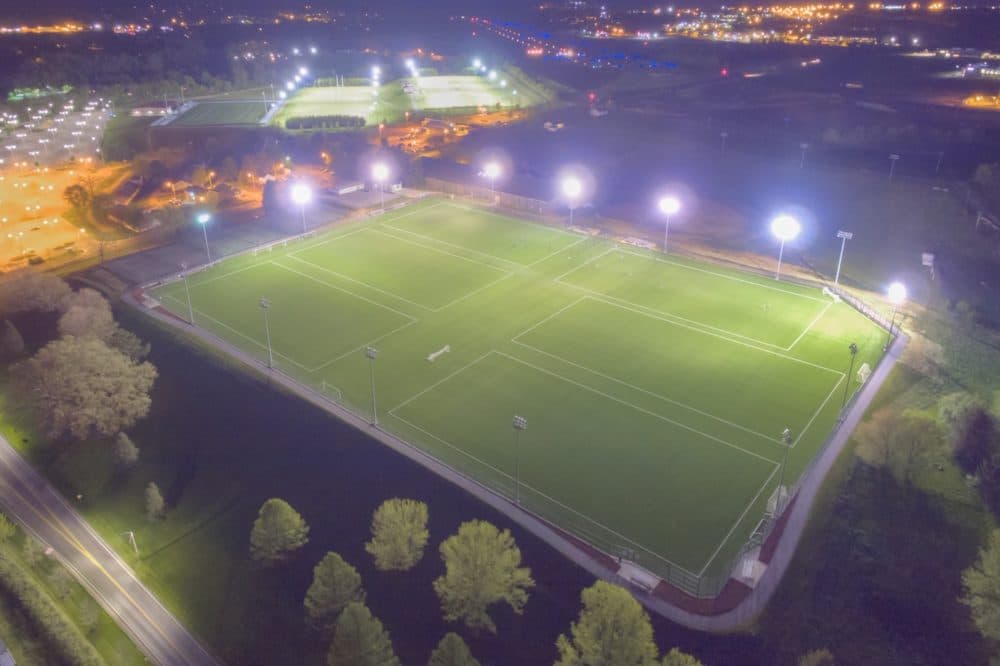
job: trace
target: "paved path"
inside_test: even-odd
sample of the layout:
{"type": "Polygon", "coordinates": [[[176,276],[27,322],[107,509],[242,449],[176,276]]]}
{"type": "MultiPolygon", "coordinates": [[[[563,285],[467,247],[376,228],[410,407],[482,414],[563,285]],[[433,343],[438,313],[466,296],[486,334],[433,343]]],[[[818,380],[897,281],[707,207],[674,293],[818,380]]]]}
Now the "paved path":
{"type": "Polygon", "coordinates": [[[0,436],[0,503],[6,513],[54,550],[55,554],[153,662],[165,665],[209,665],[218,663],[198,641],[167,611],[147,588],[140,583],[132,571],[48,482],[37,473],[11,446],[4,438],[0,436]]]}

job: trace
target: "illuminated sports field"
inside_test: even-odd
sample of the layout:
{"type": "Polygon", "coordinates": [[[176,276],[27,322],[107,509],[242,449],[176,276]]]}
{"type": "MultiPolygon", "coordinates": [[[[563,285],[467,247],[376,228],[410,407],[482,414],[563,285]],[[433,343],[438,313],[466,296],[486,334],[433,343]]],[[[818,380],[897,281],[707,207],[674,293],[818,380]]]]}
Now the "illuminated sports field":
{"type": "Polygon", "coordinates": [[[171,126],[202,126],[225,125],[250,125],[259,123],[266,114],[266,108],[263,101],[241,101],[214,101],[200,102],[171,122],[171,126]]]}
{"type": "MultiPolygon", "coordinates": [[[[196,323],[263,360],[267,358],[261,297],[266,296],[276,367],[363,414],[370,414],[368,344],[379,349],[375,367],[379,424],[508,497],[515,496],[515,453],[519,462],[522,502],[527,508],[609,552],[635,551],[637,561],[658,573],[721,574],[757,524],[778,482],[784,428],[793,432],[786,482],[795,480],[831,430],[843,399],[850,341],[860,345],[856,366],[878,360],[885,333],[844,303],[834,303],[820,291],[588,237],[440,199],[432,199],[321,235],[230,260],[188,277],[196,323]],[[523,416],[529,422],[515,450],[513,415],[523,416]]],[[[171,283],[152,292],[167,307],[183,318],[187,312],[183,283],[171,283]]]]}

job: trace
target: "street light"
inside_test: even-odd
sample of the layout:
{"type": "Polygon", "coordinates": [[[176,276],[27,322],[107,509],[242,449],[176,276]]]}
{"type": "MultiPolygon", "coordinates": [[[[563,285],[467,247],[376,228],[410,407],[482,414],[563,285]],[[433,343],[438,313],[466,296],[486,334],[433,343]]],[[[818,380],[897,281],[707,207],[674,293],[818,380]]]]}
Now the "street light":
{"type": "Polygon", "coordinates": [[[575,206],[578,199],[582,193],[583,189],[583,185],[579,178],[572,176],[566,176],[561,183],[561,188],[562,192],[569,202],[570,217],[569,215],[569,225],[573,226],[573,218],[575,206]]]}
{"type": "Polygon", "coordinates": [[[780,274],[782,262],[784,245],[786,241],[794,239],[799,234],[801,227],[797,219],[789,215],[782,214],[774,218],[771,223],[771,231],[780,241],[780,246],[775,280],[780,280],[780,274]]]}
{"type": "Polygon", "coordinates": [[[784,446],[784,453],[783,460],[779,477],[779,483],[777,492],[775,516],[780,516],[782,508],[782,492],[784,485],[783,481],[787,464],[788,453],[792,444],[792,435],[790,429],[785,428],[782,434],[782,442],[784,446]]]}
{"type": "Polygon", "coordinates": [[[501,172],[501,166],[496,162],[490,162],[485,165],[484,172],[487,178],[489,178],[491,186],[491,199],[495,198],[495,181],[501,172]]]}
{"type": "Polygon", "coordinates": [[[379,162],[372,166],[372,176],[374,181],[379,184],[380,194],[381,208],[384,212],[384,193],[385,183],[389,176],[389,168],[385,163],[379,162]]]}
{"type": "Polygon", "coordinates": [[[268,311],[271,304],[269,299],[262,297],[259,302],[259,306],[263,309],[268,356],[268,368],[273,369],[273,357],[269,325],[268,311]]]}
{"type": "Polygon", "coordinates": [[[848,348],[850,355],[850,360],[849,371],[846,378],[845,388],[842,403],[842,409],[845,407],[848,394],[856,355],[859,349],[856,343],[852,342],[848,348]]]}
{"type": "Polygon", "coordinates": [[[835,285],[839,285],[839,277],[841,270],[842,259],[843,259],[845,249],[846,241],[853,238],[853,233],[848,231],[839,230],[836,235],[836,236],[842,240],[842,243],[839,255],[835,277],[835,285]]]}
{"type": "Polygon", "coordinates": [[[304,183],[297,183],[292,186],[291,193],[292,200],[299,205],[301,213],[303,234],[306,232],[306,228],[305,207],[311,199],[312,195],[311,189],[304,183]]]}
{"type": "Polygon", "coordinates": [[[892,312],[886,345],[886,350],[891,341],[893,333],[896,314],[898,307],[907,298],[907,289],[902,283],[897,281],[889,285],[887,292],[888,298],[892,306],[892,312]]]}
{"type": "Polygon", "coordinates": [[[519,440],[521,431],[527,430],[527,420],[522,416],[514,415],[512,425],[514,429],[515,449],[515,503],[520,506],[520,492],[519,469],[519,440]]]}
{"type": "Polygon", "coordinates": [[[375,426],[378,424],[377,417],[374,366],[374,362],[377,358],[378,352],[374,347],[367,346],[365,350],[366,357],[369,359],[370,371],[371,400],[372,418],[371,425],[375,426]]]}
{"type": "Polygon", "coordinates": [[[207,236],[207,225],[211,219],[211,214],[207,212],[202,212],[197,215],[196,220],[201,226],[203,230],[204,239],[207,258],[210,264],[212,260],[207,236]]]}
{"type": "Polygon", "coordinates": [[[658,203],[658,207],[660,211],[664,216],[665,227],[663,249],[665,255],[668,250],[668,240],[670,217],[678,212],[681,206],[680,200],[673,196],[665,196],[660,199],[658,203]]]}

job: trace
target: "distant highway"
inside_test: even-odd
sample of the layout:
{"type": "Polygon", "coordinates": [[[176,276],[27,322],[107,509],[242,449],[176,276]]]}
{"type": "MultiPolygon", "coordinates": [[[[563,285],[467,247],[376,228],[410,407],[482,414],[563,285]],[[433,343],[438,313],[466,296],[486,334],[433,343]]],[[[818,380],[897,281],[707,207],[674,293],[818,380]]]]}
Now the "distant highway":
{"type": "Polygon", "coordinates": [[[187,631],[137,578],[131,570],[47,481],[38,474],[11,446],[4,438],[0,436],[0,504],[5,512],[55,551],[59,558],[105,609],[132,638],[152,662],[165,665],[213,665],[218,663],[191,633],[187,631]]]}

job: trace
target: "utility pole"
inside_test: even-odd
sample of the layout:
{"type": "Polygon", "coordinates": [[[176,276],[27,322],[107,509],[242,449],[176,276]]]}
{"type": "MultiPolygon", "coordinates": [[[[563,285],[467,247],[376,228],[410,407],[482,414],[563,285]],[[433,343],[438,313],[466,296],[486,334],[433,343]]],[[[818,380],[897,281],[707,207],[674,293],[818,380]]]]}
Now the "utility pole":
{"type": "Polygon", "coordinates": [[[858,351],[857,343],[851,342],[848,348],[850,355],[850,360],[849,371],[846,378],[845,389],[842,404],[842,409],[843,409],[847,401],[851,379],[853,372],[853,367],[855,362],[855,358],[858,351]]]}
{"type": "Polygon", "coordinates": [[[378,424],[377,415],[374,368],[374,362],[377,358],[378,352],[375,348],[368,346],[365,351],[367,358],[369,359],[370,371],[371,403],[372,417],[371,425],[375,426],[378,424]]]}

